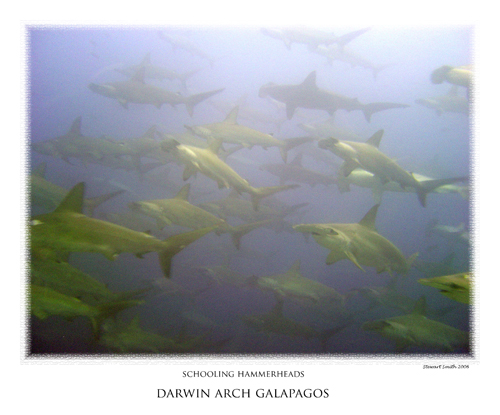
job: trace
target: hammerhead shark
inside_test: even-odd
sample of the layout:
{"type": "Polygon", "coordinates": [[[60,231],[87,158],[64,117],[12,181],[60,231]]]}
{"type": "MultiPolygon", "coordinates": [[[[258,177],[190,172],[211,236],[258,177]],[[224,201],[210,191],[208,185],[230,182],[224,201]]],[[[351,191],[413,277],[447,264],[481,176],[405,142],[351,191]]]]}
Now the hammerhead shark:
{"type": "Polygon", "coordinates": [[[186,166],[183,175],[183,179],[186,180],[192,176],[199,172],[216,181],[219,188],[231,188],[235,190],[239,193],[249,193],[251,197],[253,208],[257,211],[261,199],[281,191],[295,188],[299,185],[293,185],[262,187],[256,188],[251,186],[248,181],[243,178],[226,163],[218,157],[218,151],[222,143],[221,139],[214,139],[207,149],[181,144],[174,139],[164,139],[160,145],[162,150],[171,154],[186,166]]]}
{"type": "Polygon", "coordinates": [[[132,77],[141,67],[145,66],[145,77],[149,79],[165,80],[163,79],[172,80],[180,80],[185,91],[186,89],[186,81],[195,74],[199,72],[200,69],[183,73],[179,73],[162,66],[151,64],[151,54],[149,51],[140,63],[140,64],[127,67],[117,68],[116,71],[128,77],[132,77]]]}
{"type": "Polygon", "coordinates": [[[299,232],[312,234],[316,242],[330,250],[325,263],[332,264],[343,259],[349,259],[359,268],[364,271],[362,265],[374,267],[378,273],[386,271],[390,273],[394,272],[401,274],[406,274],[418,254],[414,254],[407,260],[402,253],[394,244],[378,233],[375,227],[375,220],[379,205],[374,205],[359,223],[346,224],[340,223],[310,224],[299,224],[292,227],[299,232]]]}
{"type": "Polygon", "coordinates": [[[350,98],[325,90],[319,88],[316,84],[316,71],[312,71],[301,84],[295,85],[278,85],[271,82],[261,87],[259,91],[259,97],[263,98],[270,96],[275,99],[286,104],[286,111],[288,120],[292,118],[297,107],[303,108],[323,110],[327,111],[331,117],[337,110],[342,109],[347,111],[360,110],[364,113],[365,119],[369,122],[372,115],[377,112],[389,109],[410,107],[410,105],[394,103],[377,103],[363,104],[356,98],[350,98]]]}
{"type": "Polygon", "coordinates": [[[269,222],[269,220],[235,226],[231,225],[224,220],[201,208],[191,204],[188,200],[190,185],[189,182],[180,190],[174,198],[166,199],[147,200],[129,203],[129,208],[140,212],[155,219],[160,229],[172,224],[193,229],[200,229],[213,226],[218,226],[217,234],[226,233],[230,233],[235,246],[239,249],[241,237],[247,233],[269,222]]]}
{"type": "Polygon", "coordinates": [[[339,36],[334,35],[334,33],[308,28],[261,28],[262,33],[273,38],[283,41],[287,49],[291,50],[291,44],[294,43],[306,44],[311,51],[321,45],[324,46],[330,45],[334,43],[338,44],[341,49],[348,43],[362,34],[371,29],[368,27],[339,36]]]}
{"type": "Polygon", "coordinates": [[[147,233],[135,231],[109,222],[88,217],[82,214],[85,184],[81,181],[71,189],[63,200],[53,212],[32,217],[31,224],[31,247],[34,254],[37,258],[56,258],[60,255],[65,256],[72,252],[94,252],[103,254],[106,258],[113,260],[122,252],[132,253],[139,257],[150,252],[159,252],[160,265],[165,276],[169,278],[172,258],[188,245],[207,233],[213,231],[217,226],[208,227],[172,236],[163,241],[158,239],[147,233]]]}
{"type": "Polygon", "coordinates": [[[438,289],[440,293],[449,298],[462,303],[467,304],[471,304],[471,282],[470,273],[458,273],[456,274],[439,276],[432,278],[427,278],[419,279],[418,282],[424,285],[438,289]]]}
{"type": "Polygon", "coordinates": [[[300,337],[306,339],[319,338],[324,350],[328,339],[348,326],[352,322],[348,319],[343,323],[331,329],[319,331],[312,327],[303,323],[296,321],[284,316],[283,311],[284,300],[277,298],[277,302],[269,312],[260,314],[245,315],[241,317],[245,324],[254,329],[260,332],[271,334],[279,334],[294,337],[300,337]]]}
{"type": "Polygon", "coordinates": [[[254,146],[260,146],[267,150],[268,147],[278,147],[283,160],[286,164],[288,150],[306,142],[313,140],[308,137],[293,138],[282,140],[277,139],[271,135],[237,123],[237,119],[239,110],[239,106],[235,106],[227,115],[225,119],[221,122],[208,124],[200,126],[184,126],[189,130],[195,134],[206,139],[220,139],[224,142],[229,143],[238,144],[250,149],[254,146]]]}
{"type": "Polygon", "coordinates": [[[117,100],[127,110],[129,102],[141,104],[148,104],[153,105],[160,109],[163,104],[169,104],[174,107],[180,104],[184,104],[190,116],[193,116],[194,108],[199,103],[224,90],[224,88],[185,97],[179,94],[144,82],[145,72],[146,68],[142,65],[130,80],[124,81],[119,81],[106,83],[101,85],[92,83],[88,86],[90,90],[101,95],[117,100]]]}
{"type": "Polygon", "coordinates": [[[311,170],[303,167],[301,162],[302,158],[302,153],[298,153],[296,157],[291,162],[287,164],[282,163],[268,164],[261,165],[260,170],[264,170],[275,176],[279,177],[281,186],[287,181],[291,181],[301,183],[305,183],[313,187],[317,184],[321,184],[326,186],[336,184],[337,181],[335,177],[311,170]]]}
{"type": "Polygon", "coordinates": [[[456,350],[469,348],[469,333],[431,319],[425,318],[425,297],[421,297],[412,313],[390,318],[366,322],[362,325],[362,329],[370,331],[374,331],[387,338],[396,342],[396,352],[404,352],[409,346],[414,346],[428,348],[444,352],[452,352],[456,350]]]}
{"type": "Polygon", "coordinates": [[[360,168],[372,173],[384,184],[393,181],[398,183],[403,189],[408,188],[413,188],[417,194],[418,199],[421,205],[425,207],[427,194],[435,189],[444,185],[460,181],[466,181],[467,177],[423,181],[419,181],[410,173],[397,164],[394,160],[387,156],[378,149],[384,130],[381,129],[375,133],[364,143],[348,141],[343,141],[332,137],[318,141],[318,147],[328,150],[345,160],[340,172],[347,178],[355,168],[360,168]]]}

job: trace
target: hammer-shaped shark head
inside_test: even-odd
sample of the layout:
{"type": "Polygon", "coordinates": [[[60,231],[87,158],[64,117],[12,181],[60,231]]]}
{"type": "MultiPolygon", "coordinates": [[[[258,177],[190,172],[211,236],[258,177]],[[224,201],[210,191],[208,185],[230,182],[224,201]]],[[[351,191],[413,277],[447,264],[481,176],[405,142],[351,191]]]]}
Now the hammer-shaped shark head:
{"type": "Polygon", "coordinates": [[[277,85],[271,82],[262,86],[259,90],[259,96],[260,98],[264,98],[268,96],[269,95],[269,91],[272,87],[277,85]]]}
{"type": "Polygon", "coordinates": [[[335,227],[335,224],[302,224],[293,226],[294,230],[299,232],[311,234],[319,244],[328,248],[329,249],[338,249],[343,251],[348,250],[350,239],[346,233],[335,227]]]}
{"type": "Polygon", "coordinates": [[[168,138],[160,142],[160,146],[161,150],[162,150],[169,153],[175,153],[176,150],[177,152],[177,148],[180,144],[178,141],[172,138],[168,138]]]}
{"type": "Polygon", "coordinates": [[[318,141],[318,146],[319,148],[328,150],[345,160],[348,159],[353,159],[357,157],[356,150],[347,143],[337,139],[330,137],[331,138],[323,139],[318,141]]]}

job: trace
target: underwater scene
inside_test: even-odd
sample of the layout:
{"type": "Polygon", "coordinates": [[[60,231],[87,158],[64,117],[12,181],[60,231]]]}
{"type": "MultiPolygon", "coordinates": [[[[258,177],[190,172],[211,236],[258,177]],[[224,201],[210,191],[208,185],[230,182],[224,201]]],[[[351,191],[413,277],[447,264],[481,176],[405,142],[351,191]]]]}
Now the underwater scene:
{"type": "Polygon", "coordinates": [[[472,26],[390,28],[386,27],[163,27],[35,26],[27,26],[28,150],[28,248],[26,253],[27,313],[27,356],[111,356],[115,355],[192,356],[330,355],[335,356],[474,356],[473,257],[469,232],[473,227],[471,166],[473,106],[472,26]]]}

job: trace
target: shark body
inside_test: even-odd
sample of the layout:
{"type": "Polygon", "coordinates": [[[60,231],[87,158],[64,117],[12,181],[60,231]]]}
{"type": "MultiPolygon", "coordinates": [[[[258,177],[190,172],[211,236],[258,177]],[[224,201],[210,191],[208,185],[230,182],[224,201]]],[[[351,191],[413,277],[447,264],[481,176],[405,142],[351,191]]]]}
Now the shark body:
{"type": "Polygon", "coordinates": [[[375,220],[379,205],[374,205],[359,223],[346,224],[340,223],[312,224],[299,224],[292,227],[299,232],[312,234],[316,242],[330,250],[325,263],[332,264],[343,259],[349,259],[359,268],[363,270],[362,265],[374,267],[378,273],[386,271],[390,273],[406,274],[418,254],[415,254],[407,260],[400,250],[391,242],[377,232],[375,225],[375,220]]]}
{"type": "Polygon", "coordinates": [[[456,274],[439,276],[431,278],[425,278],[417,280],[420,284],[432,287],[438,289],[441,294],[453,300],[466,304],[471,304],[471,282],[470,273],[458,273],[456,274]]]}
{"type": "Polygon", "coordinates": [[[289,164],[266,164],[261,166],[260,169],[268,172],[280,178],[280,185],[283,185],[285,182],[290,181],[300,183],[305,183],[313,187],[319,184],[327,186],[334,184],[338,181],[334,177],[304,168],[301,163],[302,153],[299,153],[289,164]]]}
{"type": "Polygon", "coordinates": [[[350,98],[325,90],[319,88],[316,84],[316,72],[312,71],[301,84],[295,85],[278,85],[273,83],[269,83],[261,87],[259,91],[259,97],[263,98],[270,96],[275,99],[286,104],[287,119],[291,119],[297,107],[302,108],[324,110],[332,116],[337,110],[342,109],[348,111],[361,110],[368,122],[373,114],[380,111],[397,108],[405,108],[409,106],[405,104],[389,103],[377,103],[363,104],[356,98],[350,98]]]}
{"type": "Polygon", "coordinates": [[[417,194],[418,199],[421,205],[425,207],[427,194],[437,188],[443,185],[466,179],[467,178],[453,179],[442,179],[422,182],[417,180],[414,176],[378,149],[384,130],[379,130],[368,139],[366,143],[353,142],[349,141],[342,141],[332,137],[318,141],[318,146],[323,149],[326,149],[345,160],[340,173],[346,177],[349,176],[354,169],[359,168],[372,173],[384,184],[392,181],[398,183],[403,189],[408,188],[413,188],[417,194]]]}
{"type": "MultiPolygon", "coordinates": [[[[394,181],[383,183],[375,174],[360,168],[355,168],[346,178],[342,173],[337,176],[336,182],[341,193],[350,191],[350,185],[368,188],[372,190],[375,203],[380,204],[384,192],[409,192],[416,193],[415,187],[403,187],[398,183],[394,181]]],[[[433,189],[431,193],[459,193],[464,199],[468,199],[469,195],[469,189],[468,185],[458,185],[453,182],[468,181],[468,177],[458,177],[456,178],[450,178],[447,184],[445,180],[442,185],[433,189]]],[[[431,182],[438,179],[431,178],[419,174],[413,173],[413,177],[418,181],[422,183],[431,182]]]]}
{"type": "Polygon", "coordinates": [[[421,298],[412,313],[390,318],[366,322],[362,325],[362,329],[375,332],[384,337],[388,338],[396,343],[396,352],[404,352],[409,346],[414,346],[436,350],[440,352],[453,352],[456,350],[468,350],[469,346],[469,333],[431,319],[425,317],[422,304],[425,304],[425,297],[421,298]]]}
{"type": "Polygon", "coordinates": [[[261,199],[278,192],[298,187],[298,185],[293,185],[266,187],[255,188],[250,185],[248,181],[235,172],[231,167],[217,156],[218,151],[222,142],[219,140],[214,140],[210,146],[205,149],[187,145],[183,145],[174,139],[167,139],[162,141],[161,146],[162,150],[172,154],[185,165],[185,169],[183,173],[183,179],[187,180],[193,175],[199,172],[216,181],[219,188],[231,188],[235,190],[239,193],[246,193],[250,194],[254,209],[258,211],[258,206],[261,199]]]}
{"type": "Polygon", "coordinates": [[[180,104],[184,104],[190,116],[192,116],[196,105],[216,94],[222,92],[224,88],[192,95],[186,97],[157,86],[144,83],[145,67],[141,67],[133,77],[126,81],[119,81],[102,84],[98,84],[92,83],[88,86],[90,90],[100,95],[117,100],[124,108],[128,108],[128,102],[132,103],[153,105],[159,109],[166,103],[174,107],[180,104]]]}
{"type": "Polygon", "coordinates": [[[312,140],[308,138],[281,140],[277,139],[271,135],[237,123],[239,107],[235,106],[227,115],[223,122],[208,124],[200,126],[184,126],[195,134],[206,139],[219,139],[223,142],[237,144],[249,149],[255,146],[259,146],[265,149],[269,147],[278,147],[280,151],[283,161],[286,162],[287,158],[287,151],[296,146],[312,140]]]}
{"type": "Polygon", "coordinates": [[[31,219],[31,246],[37,256],[52,258],[58,253],[65,255],[74,252],[94,252],[103,254],[107,259],[114,260],[121,252],[130,252],[139,257],[150,252],[158,252],[163,273],[166,277],[170,277],[170,266],[172,257],[188,245],[207,233],[215,229],[215,227],[209,227],[173,236],[163,241],[155,238],[147,233],[139,232],[102,220],[90,218],[81,213],[83,201],[84,183],[79,183],[71,189],[66,197],[54,212],[35,216],[31,219]]]}

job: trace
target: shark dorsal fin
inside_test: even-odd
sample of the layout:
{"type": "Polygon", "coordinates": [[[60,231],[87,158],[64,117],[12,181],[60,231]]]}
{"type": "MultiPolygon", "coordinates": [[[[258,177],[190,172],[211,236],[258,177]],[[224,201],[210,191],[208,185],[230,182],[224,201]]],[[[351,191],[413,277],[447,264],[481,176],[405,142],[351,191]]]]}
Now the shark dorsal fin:
{"type": "Polygon", "coordinates": [[[414,309],[413,309],[411,314],[414,315],[418,315],[425,316],[426,314],[426,300],[424,295],[423,294],[415,304],[414,309]]]}
{"type": "Polygon", "coordinates": [[[130,81],[142,83],[144,84],[145,71],[145,67],[143,66],[142,65],[132,77],[130,81]]]}
{"type": "Polygon", "coordinates": [[[190,188],[190,183],[189,183],[185,185],[184,185],[176,195],[174,198],[186,201],[188,201],[188,199],[190,188]]]}
{"type": "Polygon", "coordinates": [[[300,259],[297,259],[287,272],[288,273],[297,274],[295,273],[300,273],[300,259]]]}
{"type": "Polygon", "coordinates": [[[73,122],[70,129],[69,133],[72,134],[81,136],[81,124],[82,118],[83,117],[79,116],[73,122]]]}
{"type": "Polygon", "coordinates": [[[378,148],[382,137],[384,133],[384,130],[382,129],[380,130],[379,130],[375,133],[368,139],[366,143],[375,147],[378,148]]]}
{"type": "Polygon", "coordinates": [[[156,125],[152,125],[144,134],[143,137],[148,138],[155,139],[157,127],[156,125]]]}
{"type": "Polygon", "coordinates": [[[147,65],[149,65],[150,64],[151,52],[148,52],[143,59],[140,65],[142,66],[147,65]]]}
{"type": "Polygon", "coordinates": [[[44,178],[46,173],[46,168],[47,164],[48,163],[44,162],[40,164],[35,168],[33,169],[32,174],[33,175],[42,178],[44,178]]]}
{"type": "Polygon", "coordinates": [[[372,230],[376,231],[375,222],[376,217],[378,209],[380,205],[381,204],[376,204],[367,212],[363,218],[359,223],[359,224],[372,230]]]}
{"type": "Polygon", "coordinates": [[[227,115],[224,121],[226,123],[233,124],[237,124],[237,118],[239,110],[239,106],[237,104],[227,115]]]}
{"type": "Polygon", "coordinates": [[[305,79],[301,84],[302,87],[308,89],[317,89],[316,80],[316,71],[312,71],[305,79]]]}
{"type": "Polygon", "coordinates": [[[85,186],[84,182],[81,182],[76,185],[68,192],[66,196],[54,211],[55,213],[68,212],[82,213],[85,186]]]}
{"type": "Polygon", "coordinates": [[[302,161],[302,153],[298,153],[295,157],[289,164],[291,165],[298,166],[302,166],[301,159],[302,161]]]}

